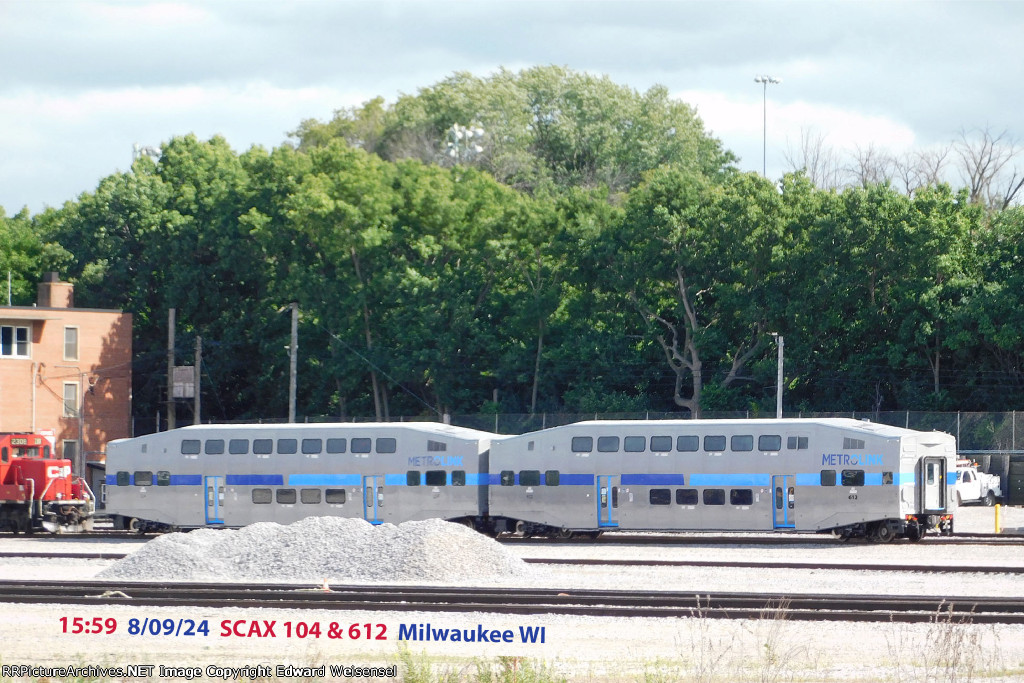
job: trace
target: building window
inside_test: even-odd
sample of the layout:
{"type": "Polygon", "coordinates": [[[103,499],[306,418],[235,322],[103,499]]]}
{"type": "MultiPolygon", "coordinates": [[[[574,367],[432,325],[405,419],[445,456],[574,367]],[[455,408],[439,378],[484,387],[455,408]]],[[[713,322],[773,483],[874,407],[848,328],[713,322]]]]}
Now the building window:
{"type": "Polygon", "coordinates": [[[73,462],[77,459],[79,450],[79,442],[76,440],[64,440],[62,443],[62,457],[73,462]]]}
{"type": "Polygon", "coordinates": [[[64,359],[69,361],[78,360],[79,356],[79,332],[77,327],[64,327],[64,359]]]}
{"type": "Polygon", "coordinates": [[[6,357],[25,358],[29,357],[29,327],[0,326],[0,356],[6,357]]]}
{"type": "Polygon", "coordinates": [[[77,383],[71,382],[65,382],[63,385],[63,417],[68,418],[74,418],[79,417],[78,411],[79,401],[79,387],[77,383]]]}

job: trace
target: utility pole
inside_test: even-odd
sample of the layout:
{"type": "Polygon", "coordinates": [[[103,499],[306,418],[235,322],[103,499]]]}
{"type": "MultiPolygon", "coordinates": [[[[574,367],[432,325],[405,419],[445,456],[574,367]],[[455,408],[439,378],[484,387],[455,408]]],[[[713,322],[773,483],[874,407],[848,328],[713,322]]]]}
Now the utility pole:
{"type": "Polygon", "coordinates": [[[168,314],[168,336],[167,359],[167,426],[168,430],[176,429],[175,410],[175,406],[173,392],[173,379],[175,359],[174,349],[175,339],[175,318],[176,308],[170,308],[168,314]]]}
{"type": "Polygon", "coordinates": [[[290,304],[291,310],[291,327],[290,358],[289,396],[288,417],[288,422],[294,424],[296,416],[297,366],[298,328],[298,317],[299,311],[297,301],[290,304]]]}
{"type": "Polygon", "coordinates": [[[202,337],[197,335],[195,345],[194,376],[194,420],[193,424],[201,424],[201,393],[200,389],[201,375],[202,349],[202,337]]]}

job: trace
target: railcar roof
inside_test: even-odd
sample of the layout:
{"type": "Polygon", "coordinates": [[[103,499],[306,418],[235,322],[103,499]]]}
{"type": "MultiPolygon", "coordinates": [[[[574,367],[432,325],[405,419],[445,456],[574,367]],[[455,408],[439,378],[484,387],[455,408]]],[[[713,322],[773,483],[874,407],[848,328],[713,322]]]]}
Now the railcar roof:
{"type": "Polygon", "coordinates": [[[680,428],[693,427],[722,426],[726,427],[737,426],[782,426],[790,428],[804,426],[821,426],[873,433],[882,436],[894,437],[928,432],[849,418],[785,418],[781,419],[763,418],[750,419],[648,420],[589,420],[551,428],[543,431],[583,426],[600,427],[651,427],[660,425],[680,428]]]}
{"type": "Polygon", "coordinates": [[[334,423],[216,423],[186,426],[174,430],[155,433],[136,438],[163,436],[174,433],[180,433],[184,438],[196,432],[220,431],[255,432],[291,431],[303,432],[334,428],[369,430],[391,428],[402,428],[431,435],[470,439],[499,439],[501,435],[469,428],[434,422],[338,422],[334,423]]]}

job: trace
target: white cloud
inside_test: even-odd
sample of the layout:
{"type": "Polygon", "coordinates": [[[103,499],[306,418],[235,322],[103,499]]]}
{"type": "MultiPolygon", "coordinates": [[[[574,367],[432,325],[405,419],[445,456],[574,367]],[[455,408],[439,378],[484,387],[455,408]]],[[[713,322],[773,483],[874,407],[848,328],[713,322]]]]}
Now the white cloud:
{"type": "Polygon", "coordinates": [[[257,143],[269,149],[282,143],[304,118],[314,117],[328,120],[336,109],[361,103],[374,94],[325,86],[286,88],[259,81],[233,85],[98,89],[72,94],[51,94],[28,90],[0,97],[0,202],[9,213],[18,210],[28,197],[34,198],[28,207],[35,213],[45,204],[56,206],[94,187],[99,178],[130,166],[132,144],[156,145],[176,135],[194,133],[203,140],[221,134],[240,152],[257,143]]]}
{"type": "MultiPolygon", "coordinates": [[[[741,97],[720,92],[691,90],[679,92],[674,96],[696,107],[707,129],[722,141],[725,147],[741,156],[741,169],[761,170],[763,135],[766,139],[767,172],[770,177],[775,177],[786,171],[785,154],[791,150],[798,150],[805,132],[821,140],[841,155],[872,147],[892,153],[903,152],[917,144],[915,133],[909,126],[890,117],[827,104],[798,101],[787,103],[772,100],[773,89],[781,86],[769,86],[766,105],[761,97],[741,97]]],[[[759,93],[759,87],[752,82],[752,90],[759,93]]]]}

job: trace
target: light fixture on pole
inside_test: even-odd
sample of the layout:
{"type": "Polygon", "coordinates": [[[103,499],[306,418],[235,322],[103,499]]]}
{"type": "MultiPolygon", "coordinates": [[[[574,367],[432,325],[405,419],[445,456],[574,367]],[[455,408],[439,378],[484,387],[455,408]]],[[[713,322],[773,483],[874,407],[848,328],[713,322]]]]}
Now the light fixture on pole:
{"type": "Polygon", "coordinates": [[[777,361],[776,405],[776,418],[781,420],[782,416],[783,373],[784,342],[784,337],[778,333],[772,332],[771,335],[776,339],[778,352],[777,361]]]}
{"type": "Polygon", "coordinates": [[[773,77],[768,75],[759,75],[754,78],[754,82],[763,84],[763,166],[762,175],[766,176],[766,92],[768,84],[780,84],[782,79],[773,77]]]}

